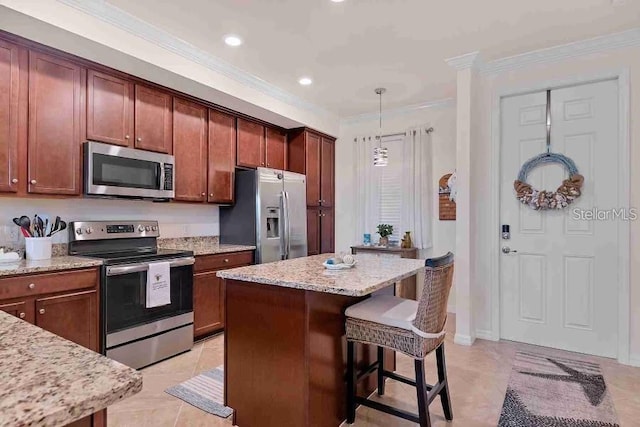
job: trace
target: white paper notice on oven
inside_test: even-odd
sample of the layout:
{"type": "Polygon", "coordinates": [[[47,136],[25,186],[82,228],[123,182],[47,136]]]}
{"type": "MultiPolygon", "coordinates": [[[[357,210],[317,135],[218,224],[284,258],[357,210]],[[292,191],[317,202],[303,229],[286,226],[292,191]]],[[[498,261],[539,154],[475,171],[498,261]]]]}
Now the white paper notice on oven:
{"type": "Polygon", "coordinates": [[[147,275],[146,298],[146,308],[156,307],[171,304],[171,300],[170,267],[170,263],[166,262],[158,262],[156,263],[150,263],[147,275]]]}

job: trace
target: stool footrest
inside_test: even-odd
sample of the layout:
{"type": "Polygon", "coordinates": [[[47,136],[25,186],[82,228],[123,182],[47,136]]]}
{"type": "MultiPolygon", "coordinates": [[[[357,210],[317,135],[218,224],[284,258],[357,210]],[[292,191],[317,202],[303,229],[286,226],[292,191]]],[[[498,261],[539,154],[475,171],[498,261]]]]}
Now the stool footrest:
{"type": "Polygon", "coordinates": [[[368,376],[377,371],[377,370],[379,366],[379,362],[377,361],[375,362],[374,362],[370,365],[365,368],[365,369],[358,373],[357,377],[357,381],[359,381],[363,378],[368,376]]]}
{"type": "Polygon", "coordinates": [[[420,423],[420,420],[417,414],[411,413],[407,411],[401,410],[385,404],[375,401],[370,400],[366,398],[357,396],[355,400],[357,404],[360,404],[388,414],[396,416],[416,423],[420,423]]]}
{"type": "Polygon", "coordinates": [[[396,374],[396,373],[389,371],[383,370],[382,374],[384,377],[392,379],[406,384],[411,386],[416,387],[416,381],[404,376],[396,374]]]}

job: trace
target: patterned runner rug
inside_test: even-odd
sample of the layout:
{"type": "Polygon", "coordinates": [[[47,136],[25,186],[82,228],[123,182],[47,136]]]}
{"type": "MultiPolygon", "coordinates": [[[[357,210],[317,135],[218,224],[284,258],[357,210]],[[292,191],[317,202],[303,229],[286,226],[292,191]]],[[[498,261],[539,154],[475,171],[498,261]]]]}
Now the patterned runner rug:
{"type": "Polygon", "coordinates": [[[224,374],[223,365],[212,370],[205,372],[178,385],[168,388],[165,392],[182,400],[200,409],[223,418],[230,416],[234,412],[231,408],[224,406],[223,402],[224,390],[224,374]]]}
{"type": "Polygon", "coordinates": [[[542,354],[530,352],[517,352],[498,426],[503,427],[619,427],[615,410],[599,365],[572,356],[560,356],[556,353],[542,354]]]}

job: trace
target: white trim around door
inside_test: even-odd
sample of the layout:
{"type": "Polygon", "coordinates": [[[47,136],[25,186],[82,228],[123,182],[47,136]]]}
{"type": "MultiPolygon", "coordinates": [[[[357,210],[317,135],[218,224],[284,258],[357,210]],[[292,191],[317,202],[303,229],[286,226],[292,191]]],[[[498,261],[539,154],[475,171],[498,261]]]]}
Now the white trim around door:
{"type": "MultiPolygon", "coordinates": [[[[630,207],[630,95],[629,70],[625,68],[596,74],[579,75],[566,79],[539,82],[531,86],[506,88],[495,92],[492,101],[491,128],[492,135],[491,170],[492,191],[491,196],[492,210],[491,214],[493,231],[491,242],[491,309],[492,327],[491,331],[482,331],[483,338],[489,338],[496,341],[500,340],[500,319],[501,307],[500,288],[500,177],[501,115],[500,102],[503,97],[606,80],[616,79],[618,83],[619,105],[619,133],[620,141],[618,178],[621,184],[618,190],[618,199],[622,207],[630,207]]],[[[630,283],[629,271],[630,255],[629,221],[619,221],[618,226],[618,270],[620,274],[620,281],[618,289],[618,338],[617,361],[623,364],[630,364],[630,283]]]]}

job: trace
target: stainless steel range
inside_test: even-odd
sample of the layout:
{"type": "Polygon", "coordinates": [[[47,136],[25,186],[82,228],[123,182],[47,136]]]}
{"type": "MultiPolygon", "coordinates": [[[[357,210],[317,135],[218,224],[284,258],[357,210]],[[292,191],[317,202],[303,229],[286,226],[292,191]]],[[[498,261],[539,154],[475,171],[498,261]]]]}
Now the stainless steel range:
{"type": "MultiPolygon", "coordinates": [[[[158,221],[90,221],[86,222],[71,222],[69,230],[69,254],[73,255],[100,258],[104,260],[101,275],[101,347],[104,355],[134,368],[140,368],[189,350],[193,345],[193,265],[195,261],[193,252],[157,249],[158,221]],[[149,269],[168,269],[170,280],[162,281],[157,288],[152,276],[148,277],[149,269]],[[150,292],[161,292],[160,299],[154,297],[150,292]]],[[[162,276],[154,273],[155,278],[162,276]]]]}

